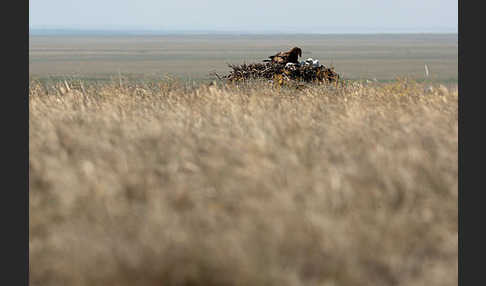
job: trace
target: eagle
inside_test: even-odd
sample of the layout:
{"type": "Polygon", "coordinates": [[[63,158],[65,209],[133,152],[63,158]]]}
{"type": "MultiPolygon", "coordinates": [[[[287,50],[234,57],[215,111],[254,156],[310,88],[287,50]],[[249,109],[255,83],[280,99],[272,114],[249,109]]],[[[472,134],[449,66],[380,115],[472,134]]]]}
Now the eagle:
{"type": "Polygon", "coordinates": [[[267,59],[263,61],[265,62],[282,63],[284,64],[291,63],[299,63],[298,58],[300,56],[302,56],[302,51],[299,47],[295,47],[290,50],[291,51],[284,52],[280,52],[274,55],[270,56],[269,55],[270,60],[267,59]]]}

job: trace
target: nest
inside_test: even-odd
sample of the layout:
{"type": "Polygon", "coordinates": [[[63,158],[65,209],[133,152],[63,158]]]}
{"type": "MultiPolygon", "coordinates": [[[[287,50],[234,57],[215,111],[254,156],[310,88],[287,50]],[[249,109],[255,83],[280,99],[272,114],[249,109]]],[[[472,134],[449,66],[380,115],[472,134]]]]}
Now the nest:
{"type": "Polygon", "coordinates": [[[232,70],[228,75],[224,76],[215,75],[220,79],[225,79],[232,82],[254,79],[263,79],[272,80],[281,84],[292,81],[300,82],[337,83],[340,77],[335,71],[333,67],[328,68],[323,65],[291,64],[287,64],[268,62],[263,63],[256,63],[237,65],[228,65],[232,70]]]}

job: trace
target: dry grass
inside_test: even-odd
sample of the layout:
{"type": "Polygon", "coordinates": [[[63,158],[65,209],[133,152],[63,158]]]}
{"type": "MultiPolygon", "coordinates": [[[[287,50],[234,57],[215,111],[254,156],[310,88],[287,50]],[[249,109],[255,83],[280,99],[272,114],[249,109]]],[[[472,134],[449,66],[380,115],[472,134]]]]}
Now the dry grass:
{"type": "Polygon", "coordinates": [[[429,89],[423,85],[405,81],[383,84],[350,83],[345,88],[313,87],[298,91],[285,88],[277,90],[262,83],[237,86],[185,86],[181,83],[167,81],[157,84],[89,85],[68,91],[63,84],[47,87],[31,81],[29,98],[30,118],[30,285],[442,285],[457,285],[457,176],[458,132],[457,89],[441,87],[429,89]]]}

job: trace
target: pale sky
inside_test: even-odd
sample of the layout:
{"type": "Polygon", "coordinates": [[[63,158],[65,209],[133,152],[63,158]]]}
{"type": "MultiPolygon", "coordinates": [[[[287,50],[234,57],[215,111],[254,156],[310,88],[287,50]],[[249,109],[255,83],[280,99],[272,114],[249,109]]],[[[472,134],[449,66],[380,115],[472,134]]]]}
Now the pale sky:
{"type": "Polygon", "coordinates": [[[306,33],[360,32],[457,32],[458,20],[458,0],[344,0],[340,1],[306,0],[183,0],[174,1],[154,0],[29,0],[29,24],[31,28],[67,28],[107,30],[114,29],[192,30],[236,31],[259,32],[272,31],[306,33]]]}

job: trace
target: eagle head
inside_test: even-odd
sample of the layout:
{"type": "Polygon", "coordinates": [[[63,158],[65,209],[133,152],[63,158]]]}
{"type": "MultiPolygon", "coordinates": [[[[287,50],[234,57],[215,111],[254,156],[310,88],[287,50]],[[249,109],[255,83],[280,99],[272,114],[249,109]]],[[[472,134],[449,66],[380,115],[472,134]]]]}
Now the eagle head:
{"type": "Polygon", "coordinates": [[[302,50],[300,48],[296,47],[295,47],[291,49],[290,52],[291,54],[295,54],[299,56],[302,56],[302,50]]]}

